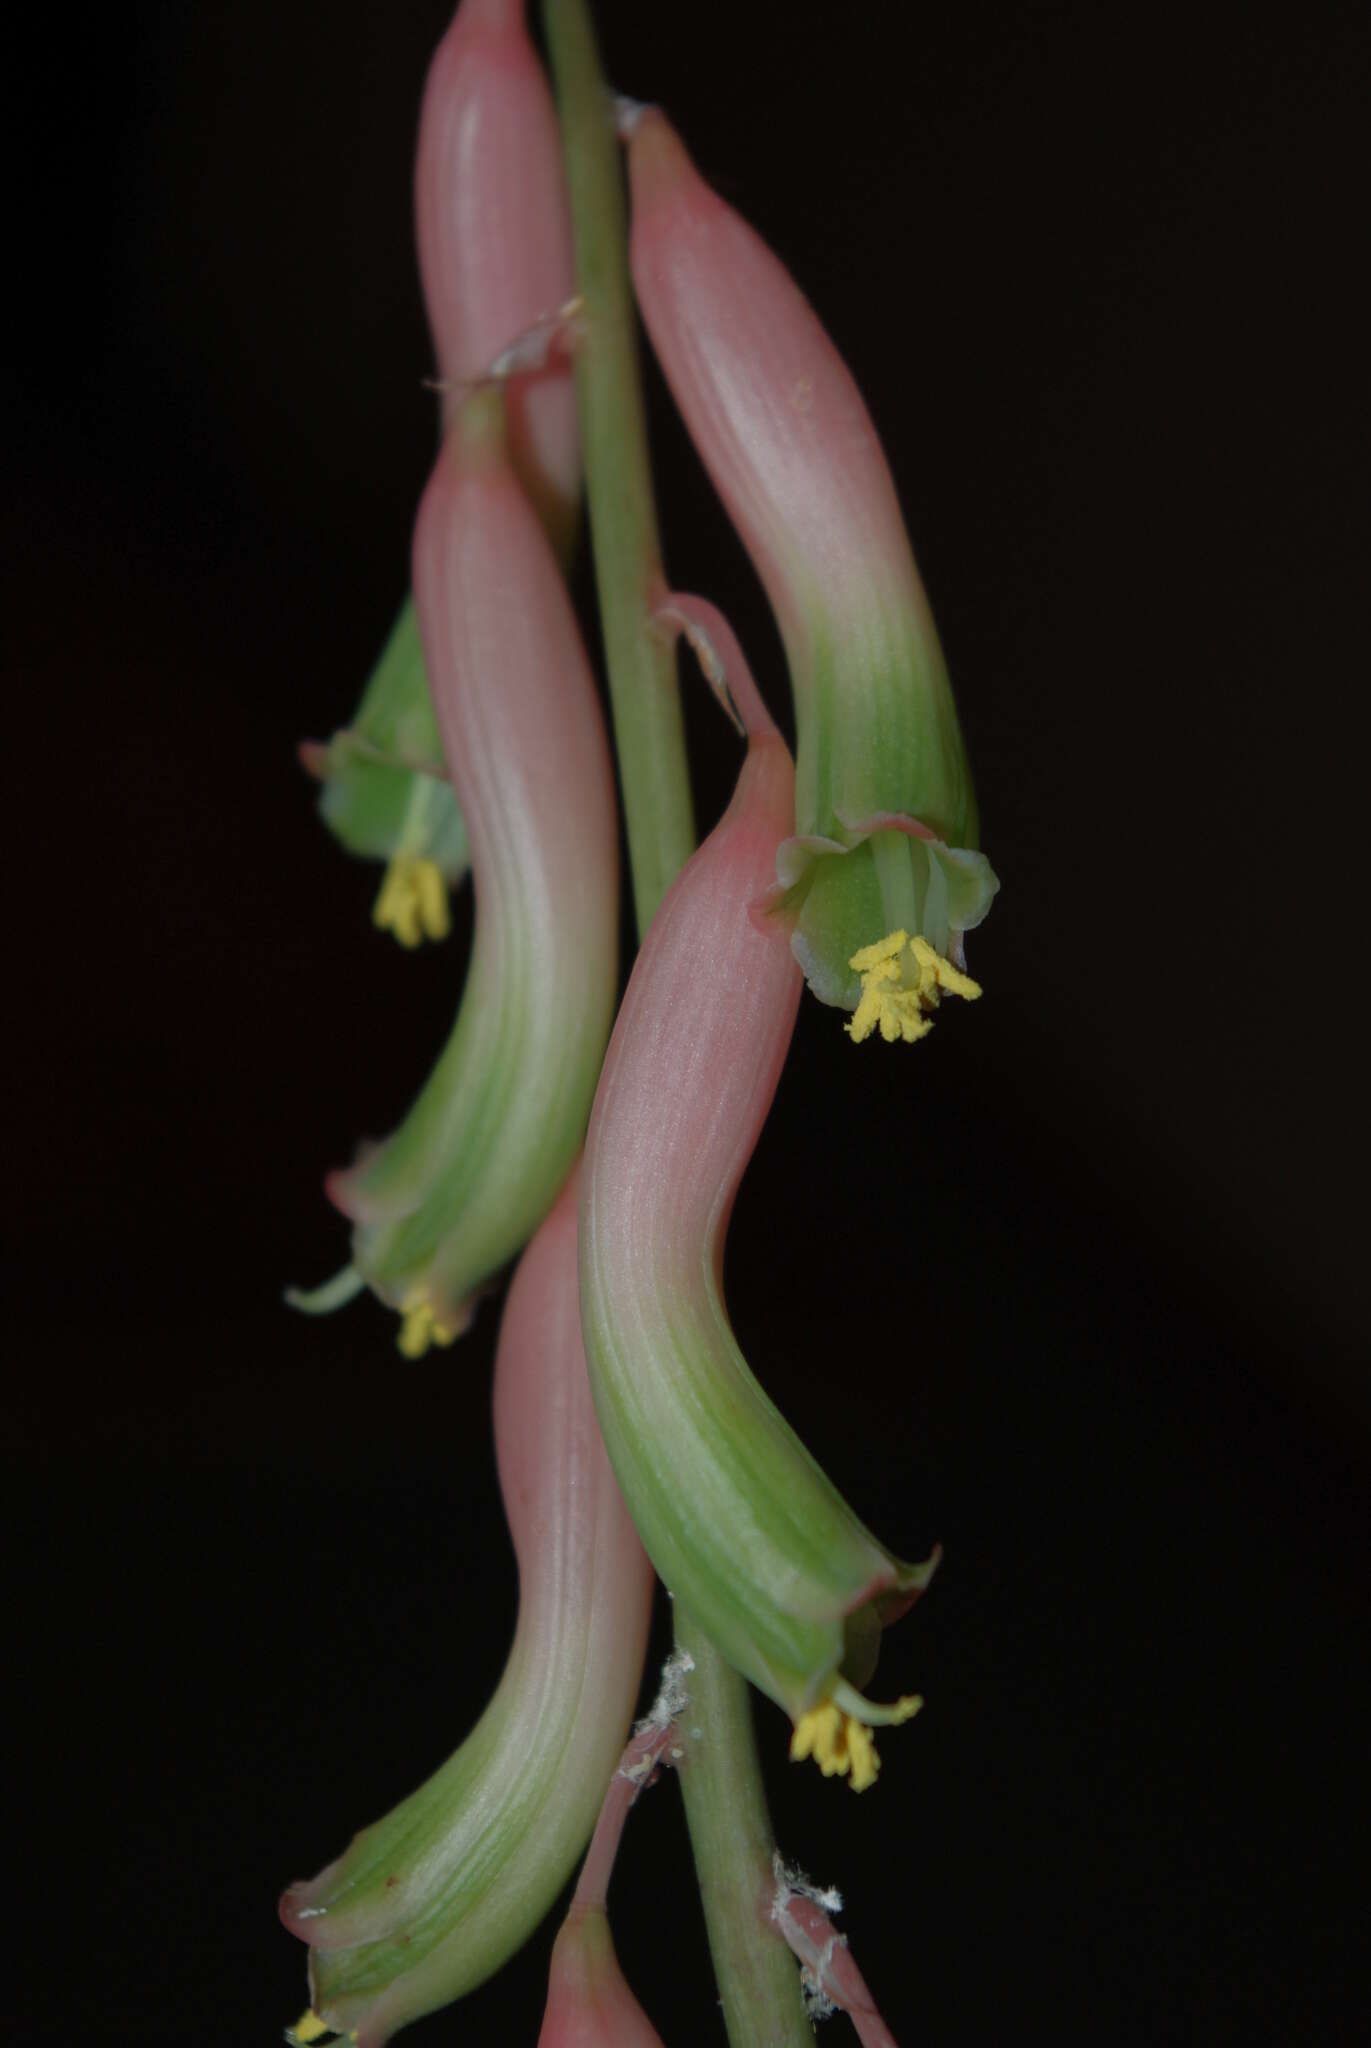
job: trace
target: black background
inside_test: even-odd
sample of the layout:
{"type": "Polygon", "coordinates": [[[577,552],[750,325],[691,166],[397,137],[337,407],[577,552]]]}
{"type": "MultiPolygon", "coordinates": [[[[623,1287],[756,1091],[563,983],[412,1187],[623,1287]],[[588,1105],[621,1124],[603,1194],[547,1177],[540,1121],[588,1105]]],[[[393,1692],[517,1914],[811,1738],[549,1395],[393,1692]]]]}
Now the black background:
{"type": "MultiPolygon", "coordinates": [[[[928,1695],[866,1798],[785,1764],[783,1718],[762,1702],[759,1726],[782,1846],[849,1899],[844,1925],[901,2039],[1250,2042],[1363,2039],[1367,1442],[1361,863],[1366,672],[1355,302],[1366,46],[1356,16],[1156,11],[616,4],[599,9],[615,84],[668,105],[707,173],[788,260],[852,365],[886,442],[948,650],[1003,892],[970,957],[987,993],[915,1052],[852,1047],[812,1003],[730,1235],[729,1301],[755,1369],[871,1524],[907,1556],[942,1538],[947,1562],[927,1601],[885,1644],[881,1688],[928,1695]]],[[[409,522],[435,443],[409,220],[413,119],[444,0],[397,8],[239,3],[56,15],[11,64],[4,548],[13,1094],[2,1198],[12,1369],[5,1488],[14,1518],[19,1894],[0,2014],[22,2038],[267,2041],[303,2004],[303,1954],[273,1923],[273,1898],[433,1767],[471,1725],[504,1660],[515,1595],[487,1440],[493,1307],[459,1350],[406,1366],[370,1301],[320,1325],[286,1316],[280,1286],[331,1271],[345,1248],[318,1179],[401,1114],[454,1009],[465,938],[413,960],[368,926],[375,872],[343,860],[316,822],[292,747],[345,718],[404,587],[409,522]]],[[[670,2042],[720,2038],[675,1787],[666,1784],[632,1820],[612,1904],[624,1968],[670,2042]]],[[[655,381],[652,425],[670,573],[727,608],[778,711],[785,677],[765,605],[655,381]]],[[[551,1929],[502,1974],[415,2041],[535,2038],[551,1929]]],[[[701,820],[718,812],[737,761],[731,738],[689,681],[701,820]]]]}

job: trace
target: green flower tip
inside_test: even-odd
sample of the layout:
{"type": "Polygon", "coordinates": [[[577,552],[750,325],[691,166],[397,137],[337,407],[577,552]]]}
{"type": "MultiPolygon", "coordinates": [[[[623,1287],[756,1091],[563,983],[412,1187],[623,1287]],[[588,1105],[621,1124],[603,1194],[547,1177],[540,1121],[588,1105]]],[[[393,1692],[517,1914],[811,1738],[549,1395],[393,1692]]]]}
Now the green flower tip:
{"type": "Polygon", "coordinates": [[[405,947],[448,935],[448,890],[459,885],[471,864],[467,834],[459,803],[448,777],[431,700],[413,602],[407,599],[351,722],[326,742],[304,742],[299,750],[303,766],[324,785],[319,802],[320,816],[339,843],[351,854],[388,863],[373,915],[378,927],[391,930],[405,947]]]}

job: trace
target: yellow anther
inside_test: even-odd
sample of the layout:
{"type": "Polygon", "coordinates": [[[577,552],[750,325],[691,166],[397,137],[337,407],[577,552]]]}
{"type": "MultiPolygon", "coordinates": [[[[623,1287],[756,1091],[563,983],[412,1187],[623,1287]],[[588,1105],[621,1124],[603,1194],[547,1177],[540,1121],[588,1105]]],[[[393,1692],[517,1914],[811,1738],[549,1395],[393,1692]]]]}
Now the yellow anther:
{"type": "Polygon", "coordinates": [[[425,1353],[431,1344],[446,1346],[454,1342],[465,1324],[441,1322],[428,1298],[421,1297],[412,1301],[401,1311],[402,1321],[397,1343],[399,1349],[407,1358],[416,1359],[425,1353]]]}
{"type": "Polygon", "coordinates": [[[849,1781],[854,1792],[861,1792],[875,1783],[880,1766],[880,1761],[871,1732],[863,1724],[848,1717],[845,1730],[850,1763],[849,1781]]]}
{"type": "Polygon", "coordinates": [[[914,1043],[933,1029],[929,1012],[936,1009],[943,993],[955,994],[971,1001],[982,993],[980,985],[956,968],[923,937],[899,930],[851,955],[849,967],[861,977],[861,994],[853,1016],[845,1029],[854,1042],[862,1042],[878,1027],[883,1041],[914,1043]]]}
{"type": "Polygon", "coordinates": [[[931,976],[940,991],[957,995],[968,1000],[974,1000],[982,994],[981,985],[955,967],[924,938],[916,934],[909,942],[912,952],[926,975],[931,976]]]}
{"type": "Polygon", "coordinates": [[[863,976],[888,963],[897,961],[904,947],[908,942],[908,934],[903,930],[896,930],[883,939],[860,949],[850,958],[849,967],[863,976]]]}
{"type": "MultiPolygon", "coordinates": [[[[871,1730],[860,1718],[844,1711],[830,1699],[802,1715],[793,1730],[789,1755],[795,1762],[812,1756],[825,1776],[846,1775],[853,1790],[859,1793],[874,1784],[881,1765],[871,1730]]],[[[885,1725],[898,1725],[918,1711],[923,1702],[920,1696],[903,1696],[892,1707],[866,1708],[885,1725]]]]}
{"type": "Polygon", "coordinates": [[[409,948],[419,945],[425,936],[436,941],[446,937],[451,927],[447,889],[442,873],[435,861],[413,854],[397,854],[388,865],[373,912],[373,921],[379,928],[392,930],[400,943],[409,948]]]}
{"type": "Polygon", "coordinates": [[[315,2042],[334,2032],[310,2007],[288,2032],[288,2039],[300,2048],[306,2048],[306,2044],[315,2042]]]}
{"type": "Polygon", "coordinates": [[[847,1773],[849,1765],[845,1736],[846,1718],[830,1700],[804,1713],[794,1727],[790,1747],[791,1761],[800,1761],[812,1756],[825,1776],[847,1773]]]}

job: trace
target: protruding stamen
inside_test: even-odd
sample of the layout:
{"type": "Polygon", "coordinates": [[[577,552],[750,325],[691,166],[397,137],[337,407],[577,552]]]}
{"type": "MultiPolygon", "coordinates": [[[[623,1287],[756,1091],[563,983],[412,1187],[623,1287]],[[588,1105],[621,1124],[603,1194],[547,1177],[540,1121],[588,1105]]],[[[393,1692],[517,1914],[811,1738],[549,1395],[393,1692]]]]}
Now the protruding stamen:
{"type": "Polygon", "coordinates": [[[397,1345],[402,1354],[411,1359],[420,1358],[432,1344],[444,1347],[451,1345],[462,1332],[464,1324],[446,1322],[439,1319],[430,1301],[424,1296],[413,1301],[401,1311],[402,1319],[397,1345]]]}
{"type": "Polygon", "coordinates": [[[845,1029],[854,1042],[864,1041],[877,1027],[884,1041],[914,1043],[933,1029],[929,1013],[937,1007],[944,992],[972,1001],[982,994],[981,986],[954,966],[923,937],[898,930],[852,954],[848,966],[861,977],[862,992],[854,1014],[845,1029]]]}
{"type": "Polygon", "coordinates": [[[875,1707],[841,1680],[836,1681],[831,1697],[801,1716],[794,1729],[790,1746],[790,1760],[798,1761],[812,1756],[825,1776],[847,1776],[853,1790],[859,1793],[875,1783],[881,1765],[868,1724],[895,1725],[911,1717],[923,1705],[920,1696],[906,1696],[889,1707],[875,1707]]]}
{"type": "Polygon", "coordinates": [[[373,923],[379,928],[392,930],[400,943],[410,949],[419,945],[424,937],[441,941],[451,929],[446,883],[438,864],[426,857],[405,853],[396,855],[389,864],[373,912],[373,923]]]}
{"type": "Polygon", "coordinates": [[[310,2007],[294,2025],[286,2031],[285,2039],[295,2048],[302,2048],[334,2033],[332,2029],[310,2007]]]}

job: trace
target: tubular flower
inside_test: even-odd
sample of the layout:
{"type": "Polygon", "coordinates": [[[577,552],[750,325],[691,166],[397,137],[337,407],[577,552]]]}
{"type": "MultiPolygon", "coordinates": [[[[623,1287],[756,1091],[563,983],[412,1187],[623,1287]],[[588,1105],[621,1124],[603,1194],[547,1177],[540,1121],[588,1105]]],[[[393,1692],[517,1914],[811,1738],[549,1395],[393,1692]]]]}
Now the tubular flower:
{"type": "Polygon", "coordinates": [[[870,1782],[867,1727],[908,1717],[914,1702],[875,1708],[855,1690],[874,1666],[880,1626],[904,1610],[927,1583],[937,1557],[918,1567],[899,1562],[863,1527],[753,1378],[729,1326],[720,1288],[724,1238],[738,1184],[772,1101],[791,1035],[802,980],[781,921],[758,910],[791,819],[793,767],[718,617],[692,600],[672,599],[668,612],[693,618],[724,651],[730,692],[748,730],[748,753],[729,809],[663,901],[640,952],[612,1038],[592,1113],[581,1197],[581,1289],[586,1350],[599,1422],[622,1490],[655,1568],[733,1665],[790,1713],[801,1745],[846,1774],[857,1789],[870,1782]]]}
{"type": "MultiPolygon", "coordinates": [[[[573,290],[572,242],[558,129],[550,91],[525,27],[523,0],[464,0],[431,62],[421,112],[415,178],[418,259],[447,417],[451,418],[467,385],[485,376],[510,343],[557,312],[573,290]]],[[[309,743],[302,751],[306,766],[326,783],[319,807],[325,822],[348,851],[389,863],[374,918],[408,946],[448,930],[447,890],[460,882],[468,864],[464,828],[439,741],[412,600],[407,600],[351,723],[326,744],[309,743]]],[[[512,377],[507,392],[510,460],[561,555],[571,551],[579,489],[579,446],[570,368],[543,358],[536,375],[512,377]]]]}
{"type": "Polygon", "coordinates": [[[574,1175],[518,1267],[506,1306],[496,1363],[494,1414],[500,1483],[519,1567],[520,1605],[514,1643],[497,1691],[470,1736],[438,1772],[308,1884],[293,1885],[280,1902],[284,1924],[310,1946],[310,2009],[294,2032],[304,2042],[331,2031],[351,2033],[361,2048],[379,2048],[399,2027],[475,1987],[513,1954],[549,1908],[589,1837],[627,1731],[645,1649],[653,1577],[604,1456],[589,1395],[579,1327],[576,1266],[576,1189],[574,1175]]]}
{"type": "Polygon", "coordinates": [[[448,889],[459,885],[471,863],[466,830],[448,773],[426,679],[418,625],[412,602],[407,601],[373,672],[351,724],[326,743],[307,742],[300,748],[303,763],[323,784],[319,814],[342,845],[355,855],[387,861],[387,872],[373,915],[378,926],[394,930],[403,945],[445,937],[449,928],[448,889]]]}
{"type": "Polygon", "coordinates": [[[819,1000],[857,1012],[850,1035],[916,1039],[940,993],[979,994],[965,976],[927,978],[916,938],[956,969],[964,968],[962,934],[983,920],[998,884],[978,844],[977,806],[943,657],[879,441],[854,382],[810,307],[778,260],[746,223],[702,181],[666,119],[650,108],[637,116],[630,143],[632,277],[648,332],[688,429],[767,590],[785,645],[794,693],[798,740],[795,824],[778,849],[773,904],[791,925],[793,950],[819,1000]],[[900,932],[896,971],[880,983],[897,1004],[863,1005],[871,987],[857,958],[900,932]]]}
{"type": "Polygon", "coordinates": [[[601,711],[568,596],[551,548],[503,453],[498,392],[474,393],[454,422],[417,517],[412,576],[439,724],[470,837],[477,914],[470,967],[454,1032],[408,1115],[393,1136],[327,1182],[329,1195],[354,1223],[352,1266],[324,1289],[290,1298],[301,1308],[324,1311],[367,1283],[404,1317],[400,1347],[413,1355],[467,1326],[475,1293],[522,1245],[548,1208],[581,1142],[613,1010],[616,977],[617,879],[614,791],[601,711]]]}

